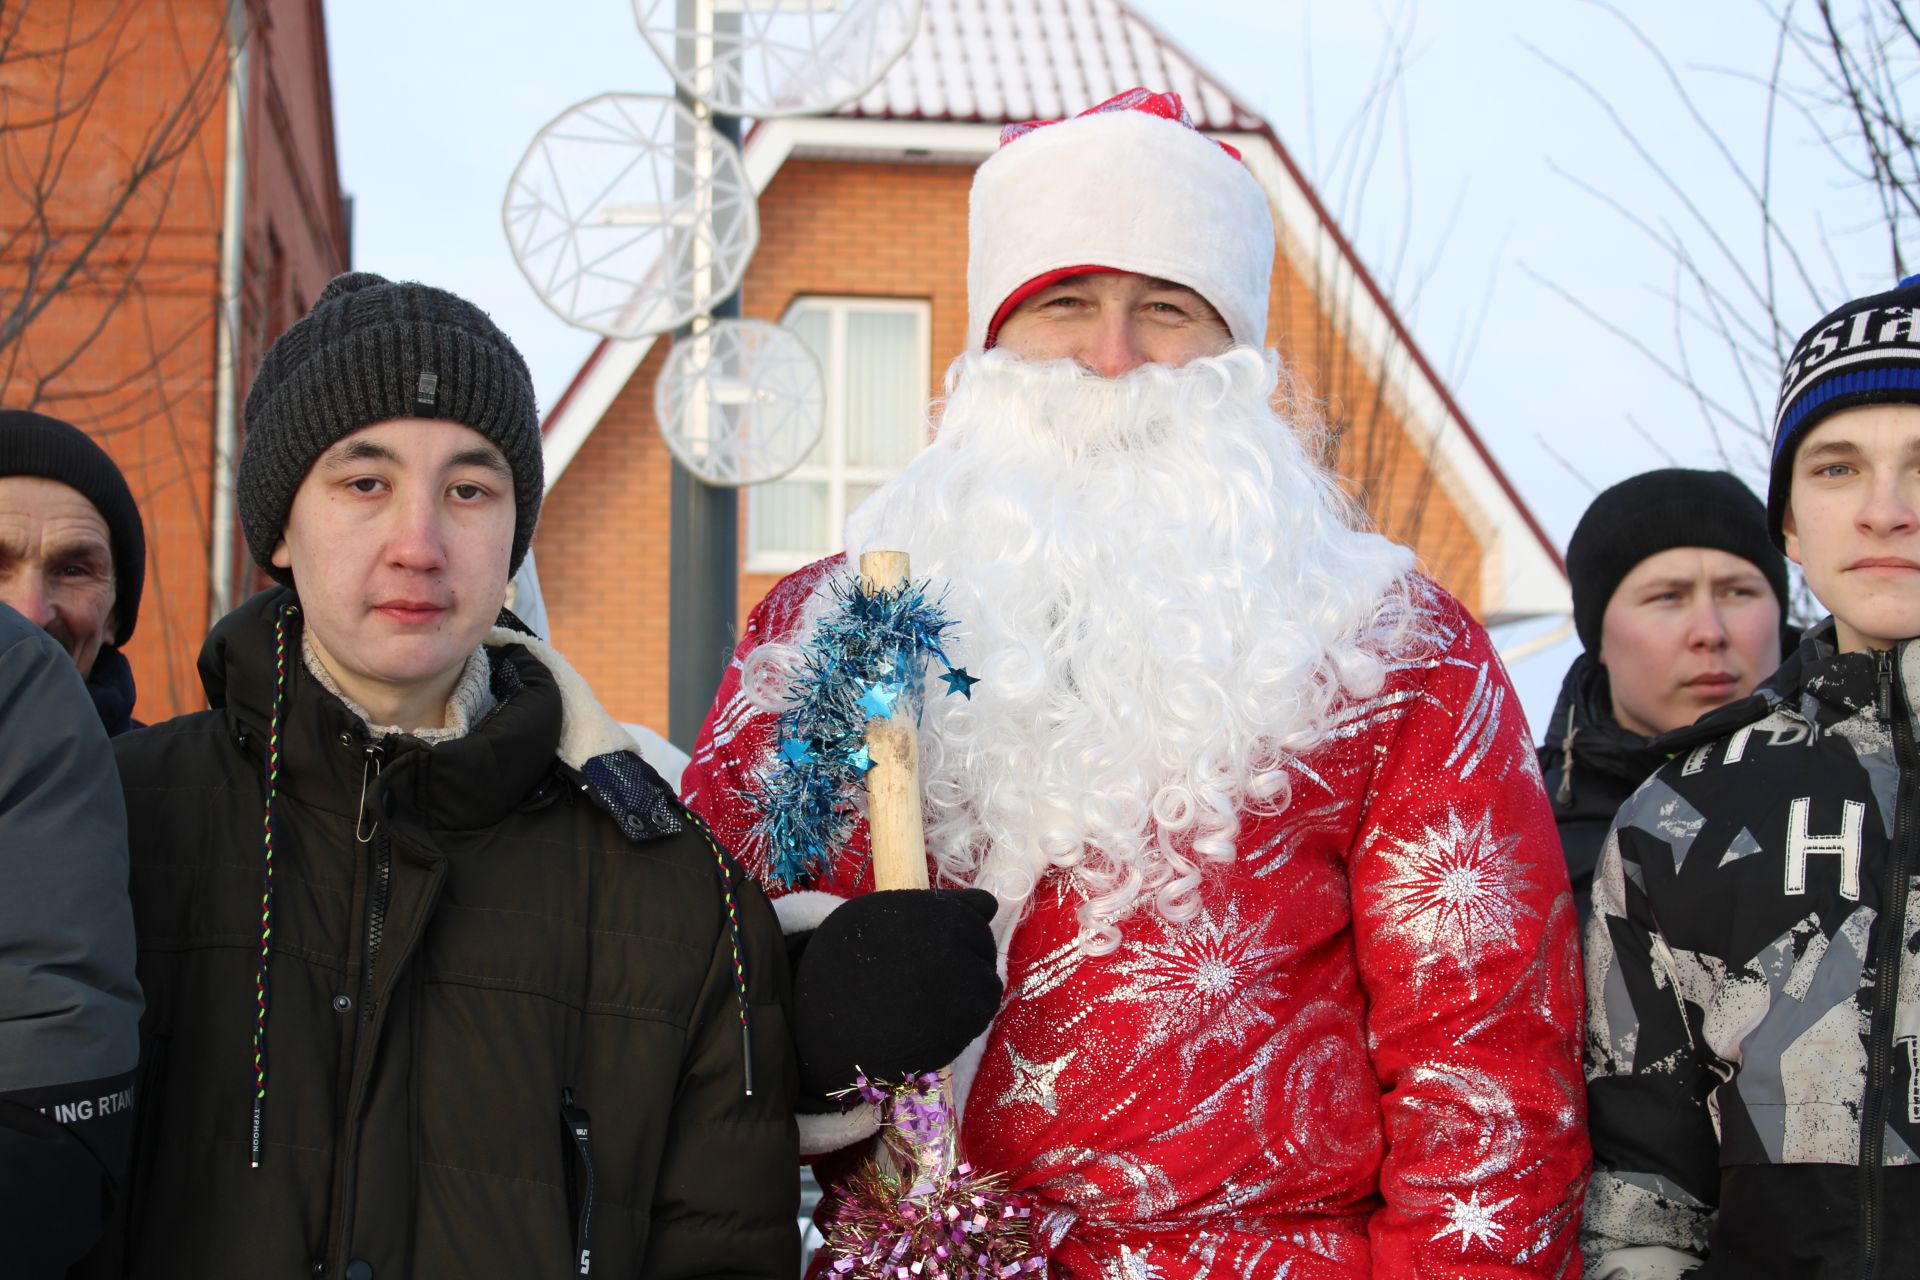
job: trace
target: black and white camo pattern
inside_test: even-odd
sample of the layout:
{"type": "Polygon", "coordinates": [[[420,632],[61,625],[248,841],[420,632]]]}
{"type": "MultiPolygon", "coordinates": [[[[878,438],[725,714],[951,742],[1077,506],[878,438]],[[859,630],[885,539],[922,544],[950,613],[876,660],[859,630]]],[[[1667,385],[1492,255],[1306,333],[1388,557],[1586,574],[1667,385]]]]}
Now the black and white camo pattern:
{"type": "MultiPolygon", "coordinates": [[[[1835,654],[1828,630],[1808,640],[1760,693],[1665,741],[1678,751],[1619,811],[1601,854],[1586,942],[1588,1102],[1596,1165],[1582,1228],[1588,1278],[1618,1280],[1674,1275],[1709,1254],[1716,1268],[1729,1249],[1761,1246],[1725,1240],[1726,1221],[1737,1215],[1746,1234],[1758,1214],[1733,1202],[1734,1189],[1764,1187],[1767,1167],[1831,1165],[1836,1201],[1852,1201],[1862,1149],[1873,1007],[1881,977],[1873,964],[1887,900],[1900,779],[1893,737],[1920,716],[1893,717],[1895,699],[1920,695],[1920,648],[1909,642],[1898,655],[1900,681],[1870,653],[1835,654]]],[[[1920,1165],[1920,894],[1914,894],[1899,925],[1894,1043],[1888,1064],[1885,1166],[1920,1165]]],[[[1774,1211],[1795,1197],[1763,1193],[1783,1243],[1799,1229],[1774,1211]]]]}

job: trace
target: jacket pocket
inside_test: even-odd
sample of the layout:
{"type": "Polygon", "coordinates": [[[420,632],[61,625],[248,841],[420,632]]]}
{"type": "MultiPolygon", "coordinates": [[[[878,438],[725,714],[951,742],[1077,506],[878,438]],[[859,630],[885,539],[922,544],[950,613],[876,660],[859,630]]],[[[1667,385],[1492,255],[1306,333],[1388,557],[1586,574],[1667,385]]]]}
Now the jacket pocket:
{"type": "Polygon", "coordinates": [[[595,1181],[592,1154],[590,1113],[576,1104],[571,1087],[562,1091],[561,1114],[567,1147],[566,1168],[567,1202],[573,1225],[573,1253],[569,1273],[580,1278],[591,1274],[593,1217],[595,1181]]]}

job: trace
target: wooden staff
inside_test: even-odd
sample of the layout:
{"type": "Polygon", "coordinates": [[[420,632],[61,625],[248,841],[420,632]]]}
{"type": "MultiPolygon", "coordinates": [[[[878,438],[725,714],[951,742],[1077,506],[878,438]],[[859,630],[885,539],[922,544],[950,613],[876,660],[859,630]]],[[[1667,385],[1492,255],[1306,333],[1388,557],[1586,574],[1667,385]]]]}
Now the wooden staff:
{"type": "MultiPolygon", "coordinates": [[[[903,692],[890,716],[869,720],[864,736],[874,766],[867,775],[870,844],[876,890],[929,887],[918,771],[917,729],[907,696],[903,692]]],[[[860,588],[869,594],[906,588],[910,575],[909,555],[898,551],[870,551],[860,557],[860,588]]]]}

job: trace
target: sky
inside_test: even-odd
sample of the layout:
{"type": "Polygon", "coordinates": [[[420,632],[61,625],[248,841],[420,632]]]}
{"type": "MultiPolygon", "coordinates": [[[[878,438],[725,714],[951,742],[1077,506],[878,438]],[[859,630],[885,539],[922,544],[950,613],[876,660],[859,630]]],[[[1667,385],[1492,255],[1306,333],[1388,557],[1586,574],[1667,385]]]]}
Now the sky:
{"type": "MultiPolygon", "coordinates": [[[[1134,6],[1273,124],[1555,545],[1562,548],[1588,501],[1608,484],[1656,466],[1733,466],[1763,492],[1759,442],[1735,429],[1711,430],[1700,400],[1640,350],[1674,366],[1685,360],[1708,395],[1748,422],[1764,418],[1773,387],[1742,383],[1715,343],[1676,309],[1677,261],[1638,228],[1680,228],[1699,271],[1736,295],[1730,325],[1755,324],[1760,307],[1738,295],[1738,272],[1765,279],[1757,204],[1726,157],[1759,174],[1776,25],[1760,0],[1594,3],[1578,0],[1134,0],[1134,6]],[[1694,122],[1646,43],[1662,50],[1720,144],[1694,122]]],[[[354,267],[433,282],[476,300],[526,353],[542,407],[553,404],[597,339],[549,313],[514,265],[499,215],[508,180],[540,126],[572,105],[607,90],[671,93],[671,81],[639,33],[629,0],[408,0],[403,4],[334,0],[326,5],[340,168],[354,205],[354,267]]],[[[1769,204],[1794,252],[1771,262],[1795,333],[1845,297],[1892,284],[1869,194],[1847,178],[1801,117],[1776,115],[1769,204]],[[1794,284],[1796,257],[1812,287],[1794,284]]],[[[1578,642],[1566,641],[1510,665],[1529,723],[1541,727],[1578,642]]],[[[1496,637],[1507,648],[1551,627],[1533,624],[1496,637]]]]}

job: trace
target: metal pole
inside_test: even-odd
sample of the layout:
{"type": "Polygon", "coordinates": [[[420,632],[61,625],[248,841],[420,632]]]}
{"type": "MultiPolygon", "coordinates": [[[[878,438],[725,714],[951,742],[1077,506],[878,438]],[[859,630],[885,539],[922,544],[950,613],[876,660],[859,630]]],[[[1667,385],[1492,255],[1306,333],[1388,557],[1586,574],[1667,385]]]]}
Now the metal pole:
{"type": "Polygon", "coordinates": [[[225,94],[225,149],[216,344],[215,391],[208,572],[208,626],[218,623],[233,608],[236,584],[236,537],[235,472],[238,441],[238,332],[243,269],[243,212],[246,154],[243,137],[248,69],[247,16],[243,0],[231,0],[228,13],[229,66],[225,94]]]}
{"type": "MultiPolygon", "coordinates": [[[[735,645],[739,571],[737,490],[705,484],[676,461],[672,463],[670,554],[668,739],[680,748],[692,748],[735,645]]],[[[712,32],[718,22],[739,22],[736,15],[714,15],[712,5],[698,0],[682,0],[682,13],[697,13],[695,28],[712,32]]],[[[714,130],[737,146],[740,139],[740,119],[715,113],[709,117],[714,130]]],[[[738,291],[707,309],[714,320],[740,316],[738,291]]],[[[676,344],[706,327],[700,320],[674,333],[676,344]]],[[[698,115],[707,111],[684,89],[679,99],[698,115]]],[[[704,65],[712,59],[708,57],[691,65],[704,65]]]]}

